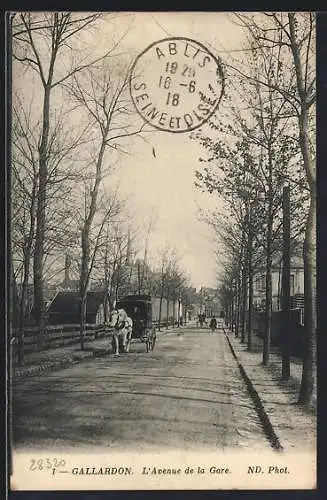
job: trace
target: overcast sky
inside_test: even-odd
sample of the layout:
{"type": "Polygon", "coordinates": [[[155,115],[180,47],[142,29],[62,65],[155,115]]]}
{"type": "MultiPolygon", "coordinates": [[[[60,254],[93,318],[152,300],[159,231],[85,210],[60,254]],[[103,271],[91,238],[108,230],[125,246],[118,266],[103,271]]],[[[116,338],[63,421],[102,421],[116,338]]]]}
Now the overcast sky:
{"type": "MultiPolygon", "coordinates": [[[[156,130],[147,124],[146,129],[146,142],[138,137],[128,141],[128,155],[121,155],[114,173],[106,181],[109,187],[119,183],[120,193],[129,198],[129,210],[133,213],[138,225],[146,230],[147,222],[153,213],[155,222],[149,241],[149,257],[154,260],[164,245],[175,246],[181,258],[181,263],[195,287],[216,285],[216,265],[214,251],[213,236],[205,223],[198,220],[199,208],[208,209],[219,207],[219,200],[216,195],[202,193],[194,187],[195,172],[201,165],[198,160],[205,152],[198,142],[191,139],[189,133],[175,134],[156,130]]],[[[97,27],[81,33],[79,43],[81,56],[89,47],[94,58],[104,53],[119,41],[115,50],[118,67],[120,61],[132,60],[152,43],[170,36],[191,38],[205,45],[212,53],[221,57],[223,61],[228,56],[228,52],[242,49],[244,34],[239,26],[231,22],[232,13],[121,13],[108,15],[97,27]]],[[[13,74],[14,89],[29,102],[33,98],[35,113],[39,112],[36,104],[39,97],[40,108],[42,92],[38,92],[39,78],[33,71],[28,74],[22,72],[22,66],[16,65],[13,74]]],[[[58,86],[51,101],[60,107],[62,98],[58,86]]],[[[66,63],[62,58],[57,66],[66,72],[66,63]]]]}
{"type": "MultiPolygon", "coordinates": [[[[201,165],[198,161],[199,157],[204,155],[203,149],[195,140],[191,140],[189,133],[179,134],[158,131],[154,129],[153,133],[146,133],[147,142],[137,139],[129,150],[130,154],[121,160],[115,176],[123,193],[130,195],[130,203],[140,224],[149,218],[151,212],[155,214],[156,222],[149,241],[150,255],[154,255],[166,243],[176,246],[181,258],[182,265],[187,271],[195,287],[216,285],[216,265],[212,235],[206,224],[198,220],[198,208],[213,208],[220,205],[216,195],[202,193],[194,187],[195,172],[201,165]],[[155,158],[152,150],[154,146],[155,158]]],[[[230,14],[220,13],[198,13],[143,13],[126,16],[120,20],[122,31],[128,26],[128,33],[120,46],[137,53],[143,51],[150,43],[169,36],[184,36],[200,42],[213,51],[213,47],[217,47],[219,55],[224,59],[225,50],[241,49],[243,35],[239,27],[231,23],[230,14]]]]}

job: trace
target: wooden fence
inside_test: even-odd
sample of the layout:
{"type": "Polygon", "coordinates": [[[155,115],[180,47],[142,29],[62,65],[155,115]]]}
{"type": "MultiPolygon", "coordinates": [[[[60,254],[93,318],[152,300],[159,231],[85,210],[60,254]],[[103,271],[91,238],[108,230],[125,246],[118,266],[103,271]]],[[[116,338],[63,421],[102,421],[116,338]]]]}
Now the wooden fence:
{"type": "MultiPolygon", "coordinates": [[[[80,340],[80,328],[78,324],[72,324],[70,325],[50,325],[46,327],[44,338],[42,340],[42,349],[47,349],[55,347],[62,347],[78,343],[80,340]]],[[[38,332],[38,327],[29,327],[24,330],[24,352],[30,352],[40,349],[38,332]]],[[[84,340],[86,342],[109,335],[111,335],[110,331],[102,325],[90,324],[86,324],[84,340]]],[[[18,349],[18,344],[19,340],[17,331],[13,331],[11,342],[14,352],[18,349]]]]}
{"type": "MultiPolygon", "coordinates": [[[[304,328],[301,321],[302,315],[300,309],[291,309],[291,354],[295,356],[303,356],[304,328]]],[[[284,330],[283,319],[283,315],[282,311],[272,311],[271,326],[271,343],[278,347],[282,347],[286,332],[284,330]]],[[[254,312],[253,314],[252,327],[255,334],[262,338],[264,337],[265,325],[265,316],[264,312],[254,312]]]]}
{"type": "MultiPolygon", "coordinates": [[[[41,347],[38,332],[38,327],[26,327],[24,330],[24,352],[27,353],[41,349],[43,350],[58,347],[62,347],[80,343],[80,328],[79,324],[64,325],[47,325],[41,347]]],[[[89,324],[85,324],[85,331],[84,340],[86,343],[99,338],[106,337],[111,337],[111,330],[103,325],[89,324]]],[[[13,330],[10,341],[14,358],[17,354],[18,348],[18,332],[13,330]]],[[[168,326],[172,327],[178,324],[172,320],[167,325],[167,321],[161,321],[161,330],[165,330],[168,326]]],[[[158,331],[158,321],[153,321],[153,325],[158,331]]]]}

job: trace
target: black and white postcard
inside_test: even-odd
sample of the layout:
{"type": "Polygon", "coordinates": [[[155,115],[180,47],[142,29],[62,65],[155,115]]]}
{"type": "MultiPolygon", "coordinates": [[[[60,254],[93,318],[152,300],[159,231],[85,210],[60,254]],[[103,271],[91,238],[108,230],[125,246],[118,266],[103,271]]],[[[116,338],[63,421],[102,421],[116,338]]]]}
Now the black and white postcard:
{"type": "Polygon", "coordinates": [[[8,21],[11,116],[9,168],[11,182],[10,251],[10,345],[11,490],[149,490],[316,489],[316,152],[315,147],[316,15],[312,12],[10,12],[8,21]]]}

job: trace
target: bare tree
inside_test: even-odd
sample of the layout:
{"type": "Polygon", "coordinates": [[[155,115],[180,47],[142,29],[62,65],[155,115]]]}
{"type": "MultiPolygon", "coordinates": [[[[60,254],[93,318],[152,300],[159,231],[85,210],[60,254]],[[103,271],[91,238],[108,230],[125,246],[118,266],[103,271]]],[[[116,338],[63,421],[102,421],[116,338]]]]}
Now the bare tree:
{"type": "Polygon", "coordinates": [[[133,113],[130,102],[126,94],[129,74],[129,69],[115,66],[116,62],[110,59],[103,59],[101,64],[95,69],[88,68],[74,76],[72,83],[65,86],[74,107],[85,113],[85,118],[90,127],[94,147],[90,149],[88,165],[88,176],[90,187],[86,192],[85,205],[85,214],[82,226],[82,251],[80,285],[81,309],[81,318],[85,316],[86,304],[84,298],[89,284],[90,246],[90,236],[98,205],[100,185],[103,180],[110,172],[113,166],[113,161],[108,154],[108,150],[123,151],[122,140],[137,135],[141,132],[143,125],[139,127],[134,124],[132,120],[133,113]]]}
{"type": "Polygon", "coordinates": [[[49,167],[49,159],[53,145],[53,131],[56,127],[53,122],[53,104],[54,92],[65,82],[84,68],[96,62],[93,58],[85,58],[85,54],[81,54],[78,62],[71,56],[74,51],[73,42],[99,18],[99,14],[79,15],[68,13],[33,13],[29,12],[14,15],[12,34],[13,38],[13,57],[16,62],[22,64],[36,76],[41,87],[40,98],[40,120],[38,129],[37,147],[34,164],[38,181],[36,200],[35,233],[35,245],[33,258],[35,315],[40,329],[40,339],[43,335],[44,326],[44,299],[43,268],[45,252],[46,228],[46,215],[48,196],[47,184],[50,174],[49,167]],[[66,70],[63,61],[70,62],[70,68],[66,70]]]}
{"type": "MultiPolygon", "coordinates": [[[[307,216],[303,249],[304,265],[305,298],[304,302],[305,320],[305,344],[301,388],[299,398],[299,403],[310,407],[312,399],[315,377],[314,367],[316,324],[316,295],[315,291],[316,269],[316,186],[315,151],[312,138],[315,128],[313,111],[316,99],[315,80],[315,14],[311,12],[301,13],[288,12],[290,13],[263,13],[266,23],[257,21],[253,16],[241,14],[237,16],[242,25],[246,27],[262,52],[267,48],[278,53],[283,52],[282,62],[284,66],[283,72],[290,77],[277,82],[259,82],[273,89],[288,102],[290,111],[295,117],[297,125],[297,136],[301,152],[302,162],[305,176],[310,195],[310,204],[307,216]]],[[[238,68],[236,69],[243,77],[251,79],[251,75],[238,68]]]]}
{"type": "Polygon", "coordinates": [[[139,288],[139,293],[141,293],[141,290],[149,290],[150,281],[149,278],[149,273],[150,271],[148,263],[149,240],[150,236],[153,231],[156,221],[156,215],[152,210],[146,230],[144,249],[144,255],[142,267],[142,272],[140,273],[139,288]]]}
{"type": "MultiPolygon", "coordinates": [[[[119,206],[115,197],[112,199],[107,201],[105,209],[102,214],[98,217],[99,220],[90,227],[87,223],[87,218],[80,229],[81,231],[81,247],[82,253],[81,264],[80,287],[79,285],[80,303],[80,341],[81,349],[84,349],[85,328],[87,309],[87,295],[89,288],[90,280],[100,248],[104,245],[106,240],[105,227],[116,217],[119,212],[119,206]]],[[[91,221],[94,222],[94,217],[91,221]]]]}

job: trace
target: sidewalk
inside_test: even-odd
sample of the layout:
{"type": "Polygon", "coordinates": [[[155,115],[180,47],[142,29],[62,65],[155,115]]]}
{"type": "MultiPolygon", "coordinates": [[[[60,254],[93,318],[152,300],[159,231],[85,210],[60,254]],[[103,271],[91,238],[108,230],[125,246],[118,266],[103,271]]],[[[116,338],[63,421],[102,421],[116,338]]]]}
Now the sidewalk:
{"type": "Polygon", "coordinates": [[[95,340],[90,340],[85,342],[84,350],[82,351],[79,343],[62,347],[57,347],[35,352],[25,353],[24,366],[18,366],[17,363],[13,363],[11,371],[13,379],[36,374],[45,370],[52,370],[62,368],[71,364],[77,362],[97,356],[105,355],[111,348],[110,338],[106,337],[102,337],[95,340]]]}
{"type": "Polygon", "coordinates": [[[315,450],[316,440],[316,396],[311,410],[307,411],[296,404],[300,388],[302,369],[301,360],[292,358],[291,363],[291,378],[287,381],[281,381],[281,356],[277,348],[272,347],[268,367],[263,367],[262,362],[262,341],[258,336],[253,335],[253,351],[248,352],[246,344],[240,344],[240,339],[236,338],[232,332],[225,331],[240,363],[243,367],[261,401],[272,426],[284,450],[295,452],[300,451],[311,452],[315,450]]]}
{"type": "MultiPolygon", "coordinates": [[[[62,347],[57,347],[44,350],[26,353],[23,366],[19,366],[14,362],[11,369],[12,379],[17,379],[23,377],[31,376],[46,370],[52,370],[61,369],[71,364],[95,357],[108,355],[111,351],[111,335],[93,340],[86,340],[84,350],[82,351],[79,343],[62,347]]],[[[160,335],[173,333],[184,328],[184,327],[171,327],[167,330],[163,329],[157,332],[160,335]]]]}

